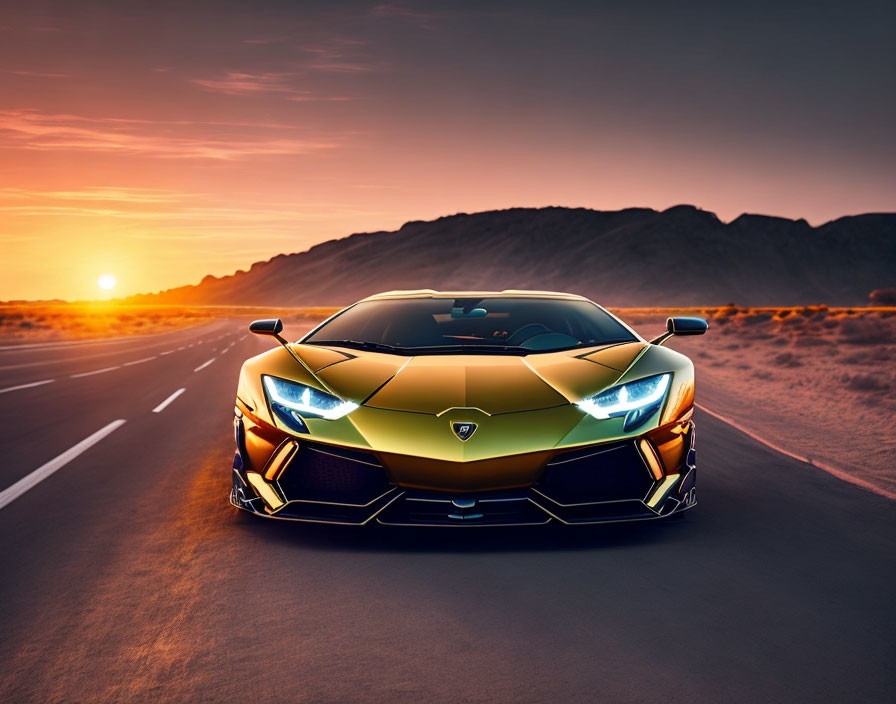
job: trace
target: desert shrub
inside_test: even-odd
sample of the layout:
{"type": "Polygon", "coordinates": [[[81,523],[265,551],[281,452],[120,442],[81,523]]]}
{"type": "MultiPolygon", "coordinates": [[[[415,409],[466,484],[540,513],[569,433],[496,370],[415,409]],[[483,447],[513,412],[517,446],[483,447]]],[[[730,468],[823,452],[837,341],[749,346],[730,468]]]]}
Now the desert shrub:
{"type": "Polygon", "coordinates": [[[775,378],[772,372],[767,370],[757,370],[752,373],[752,377],[763,380],[771,380],[775,378]]]}
{"type": "Polygon", "coordinates": [[[896,288],[886,288],[884,289],[876,289],[869,294],[869,304],[873,306],[896,306],[896,288]]]}
{"type": "Polygon", "coordinates": [[[802,362],[791,352],[783,352],[774,356],[772,363],[779,367],[790,368],[803,366],[802,362]]]}
{"type": "Polygon", "coordinates": [[[774,317],[779,320],[782,320],[793,314],[793,310],[788,308],[789,309],[781,309],[776,312],[774,317]]]}
{"type": "Polygon", "coordinates": [[[718,309],[715,313],[715,317],[720,318],[730,317],[738,314],[739,310],[734,304],[728,304],[728,305],[718,309]]]}
{"type": "Polygon", "coordinates": [[[793,342],[796,347],[808,347],[831,346],[835,343],[821,337],[813,336],[802,336],[794,338],[793,342]]]}
{"type": "Polygon", "coordinates": [[[745,325],[755,325],[769,321],[772,319],[772,315],[768,314],[763,314],[756,313],[749,315],[739,316],[738,319],[745,325]]]}
{"type": "Polygon", "coordinates": [[[884,378],[879,375],[858,373],[860,374],[844,374],[841,378],[847,388],[851,390],[863,392],[878,392],[889,391],[892,385],[884,378]]]}
{"type": "Polygon", "coordinates": [[[829,311],[829,307],[823,304],[816,306],[805,306],[799,309],[798,314],[807,317],[816,317],[820,316],[823,317],[829,311]]]}
{"type": "Polygon", "coordinates": [[[797,316],[793,316],[785,319],[781,321],[780,325],[782,329],[786,329],[799,328],[804,326],[806,322],[805,319],[797,316]]]}
{"type": "Polygon", "coordinates": [[[864,316],[863,317],[843,319],[840,323],[841,340],[846,343],[859,345],[866,344],[886,344],[894,341],[894,333],[893,326],[876,317],[864,316]]]}
{"type": "Polygon", "coordinates": [[[892,353],[886,348],[877,347],[853,353],[842,358],[842,362],[850,364],[877,364],[881,362],[887,362],[893,359],[892,353]]]}

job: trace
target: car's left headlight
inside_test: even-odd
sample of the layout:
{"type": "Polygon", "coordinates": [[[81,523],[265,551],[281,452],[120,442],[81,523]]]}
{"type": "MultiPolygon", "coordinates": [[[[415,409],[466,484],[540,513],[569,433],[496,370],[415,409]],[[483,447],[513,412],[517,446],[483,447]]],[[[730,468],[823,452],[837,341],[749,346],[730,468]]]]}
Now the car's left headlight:
{"type": "Polygon", "coordinates": [[[645,419],[648,411],[653,412],[663,401],[671,379],[672,374],[666,373],[615,386],[600,393],[586,398],[576,403],[579,408],[596,418],[604,419],[631,414],[639,419],[645,419]]]}
{"type": "Polygon", "coordinates": [[[306,385],[267,375],[262,375],[263,383],[273,410],[279,411],[278,415],[293,419],[304,425],[301,416],[319,417],[330,420],[335,420],[341,418],[359,407],[355,402],[346,401],[335,396],[306,385]]]}

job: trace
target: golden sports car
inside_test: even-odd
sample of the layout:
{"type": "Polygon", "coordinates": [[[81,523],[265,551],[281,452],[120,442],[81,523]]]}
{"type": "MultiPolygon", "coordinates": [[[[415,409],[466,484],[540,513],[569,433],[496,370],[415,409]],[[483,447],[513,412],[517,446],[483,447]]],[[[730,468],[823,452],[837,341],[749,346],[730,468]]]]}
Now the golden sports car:
{"type": "Polygon", "coordinates": [[[234,419],[236,447],[230,500],[234,506],[264,517],[326,523],[449,526],[580,524],[661,518],[695,506],[694,370],[690,359],[661,345],[669,336],[704,334],[708,325],[700,318],[668,318],[666,332],[648,342],[599,305],[577,295],[537,291],[449,292],[391,291],[364,299],[327,319],[295,344],[283,339],[280,319],[252,322],[250,331],[273,337],[281,346],[245,361],[240,373],[234,419]]]}

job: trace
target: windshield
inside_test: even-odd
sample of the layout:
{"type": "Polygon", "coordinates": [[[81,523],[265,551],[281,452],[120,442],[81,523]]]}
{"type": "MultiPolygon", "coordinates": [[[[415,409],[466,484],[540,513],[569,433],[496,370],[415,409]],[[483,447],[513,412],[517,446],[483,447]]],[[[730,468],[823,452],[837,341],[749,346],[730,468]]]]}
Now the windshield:
{"type": "Polygon", "coordinates": [[[522,354],[553,351],[632,341],[638,339],[615,318],[590,301],[542,298],[414,298],[365,301],[351,307],[324,324],[301,341],[307,344],[324,344],[395,353],[495,353],[522,354]]]}

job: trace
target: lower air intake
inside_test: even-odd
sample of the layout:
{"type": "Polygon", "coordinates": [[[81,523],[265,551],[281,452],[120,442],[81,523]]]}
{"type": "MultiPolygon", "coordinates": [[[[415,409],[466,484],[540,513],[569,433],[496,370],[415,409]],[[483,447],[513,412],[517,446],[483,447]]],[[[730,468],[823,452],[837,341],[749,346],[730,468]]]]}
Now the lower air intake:
{"type": "Polygon", "coordinates": [[[653,485],[654,479],[633,442],[626,442],[615,445],[579,450],[558,455],[546,466],[542,478],[535,486],[538,491],[559,504],[568,505],[583,503],[634,500],[642,500],[653,485]]]}
{"type": "Polygon", "coordinates": [[[289,501],[316,501],[355,505],[364,505],[374,500],[388,490],[390,486],[385,470],[372,454],[307,443],[301,443],[299,449],[277,479],[279,485],[289,501]]]}

